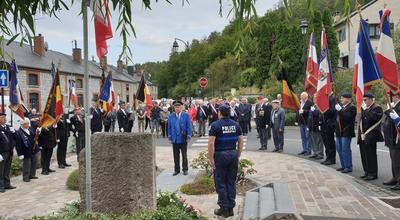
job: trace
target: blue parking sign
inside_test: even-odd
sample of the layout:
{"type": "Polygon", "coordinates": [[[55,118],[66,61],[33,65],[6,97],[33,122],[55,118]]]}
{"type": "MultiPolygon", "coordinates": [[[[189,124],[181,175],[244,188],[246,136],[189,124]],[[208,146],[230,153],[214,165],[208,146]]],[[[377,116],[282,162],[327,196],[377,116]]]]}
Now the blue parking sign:
{"type": "Polygon", "coordinates": [[[0,70],[0,88],[8,88],[9,86],[9,71],[7,70],[0,70]]]}

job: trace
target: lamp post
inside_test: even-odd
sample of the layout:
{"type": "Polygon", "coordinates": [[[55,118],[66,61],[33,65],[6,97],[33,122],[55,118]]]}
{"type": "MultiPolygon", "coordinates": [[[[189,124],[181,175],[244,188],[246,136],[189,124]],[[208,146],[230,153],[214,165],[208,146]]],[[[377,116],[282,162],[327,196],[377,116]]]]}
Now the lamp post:
{"type": "MultiPolygon", "coordinates": [[[[174,40],[172,48],[172,54],[177,53],[178,51],[179,46],[178,41],[184,44],[186,48],[186,50],[189,49],[189,43],[187,40],[186,42],[183,40],[178,38],[174,38],[174,40]]],[[[185,61],[186,69],[187,75],[189,71],[188,59],[186,56],[186,63],[185,61]]],[[[190,87],[186,88],[188,89],[187,92],[190,88],[190,87]]],[[[187,93],[186,95],[188,95],[187,93]]]]}
{"type": "Polygon", "coordinates": [[[303,34],[305,44],[304,45],[304,51],[303,56],[304,54],[303,66],[303,70],[306,71],[307,55],[307,30],[308,26],[307,19],[306,21],[305,19],[301,21],[299,26],[301,30],[302,36],[303,34]]]}

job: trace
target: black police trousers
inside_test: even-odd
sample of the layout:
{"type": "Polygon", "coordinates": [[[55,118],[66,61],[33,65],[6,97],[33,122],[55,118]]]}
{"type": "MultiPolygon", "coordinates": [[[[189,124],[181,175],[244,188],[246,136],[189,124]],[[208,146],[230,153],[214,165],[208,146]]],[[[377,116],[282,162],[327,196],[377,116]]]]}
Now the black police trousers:
{"type": "Polygon", "coordinates": [[[236,203],[235,204],[236,192],[236,180],[238,168],[238,155],[236,150],[229,150],[227,151],[215,152],[214,159],[216,169],[215,169],[214,173],[214,177],[215,187],[218,194],[218,201],[217,203],[221,208],[226,209],[234,208],[236,203]]]}
{"type": "Polygon", "coordinates": [[[188,171],[188,167],[187,150],[187,143],[178,143],[180,144],[174,143],[173,146],[174,163],[175,167],[174,165],[175,172],[180,172],[180,153],[182,153],[182,171],[188,171]]]}

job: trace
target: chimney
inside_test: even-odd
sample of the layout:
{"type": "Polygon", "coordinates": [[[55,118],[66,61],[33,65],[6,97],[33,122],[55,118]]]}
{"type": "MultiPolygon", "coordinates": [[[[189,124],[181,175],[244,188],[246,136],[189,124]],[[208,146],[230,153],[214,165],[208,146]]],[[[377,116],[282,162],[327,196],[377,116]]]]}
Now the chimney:
{"type": "Polygon", "coordinates": [[[45,45],[44,38],[40,33],[39,35],[34,37],[34,53],[38,55],[39,56],[44,56],[45,54],[45,45]]]}
{"type": "Polygon", "coordinates": [[[131,65],[127,67],[127,70],[129,75],[134,76],[135,72],[135,69],[133,65],[131,65]]]}
{"type": "Polygon", "coordinates": [[[81,49],[82,48],[77,48],[77,42],[75,39],[74,43],[73,54],[72,53],[73,61],[74,61],[80,64],[82,60],[81,49]]]}
{"type": "Polygon", "coordinates": [[[107,66],[107,56],[104,56],[100,62],[100,67],[104,69],[108,69],[106,68],[107,66]]]}
{"type": "Polygon", "coordinates": [[[122,60],[118,60],[117,63],[117,68],[119,71],[123,71],[124,67],[123,61],[122,60]]]}

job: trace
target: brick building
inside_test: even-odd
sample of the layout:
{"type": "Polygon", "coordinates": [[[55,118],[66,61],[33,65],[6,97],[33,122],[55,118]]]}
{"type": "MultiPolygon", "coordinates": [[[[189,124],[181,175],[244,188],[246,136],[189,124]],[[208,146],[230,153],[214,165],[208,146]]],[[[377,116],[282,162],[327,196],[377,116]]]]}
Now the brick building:
{"type": "MultiPolygon", "coordinates": [[[[30,108],[36,108],[40,113],[44,109],[52,83],[51,68],[52,61],[56,66],[60,61],[60,81],[62,94],[64,98],[64,106],[68,106],[68,80],[72,79],[76,81],[78,100],[78,105],[83,106],[84,88],[84,66],[82,58],[82,50],[76,47],[72,49],[72,55],[65,54],[55,51],[49,50],[43,36],[40,34],[34,38],[33,46],[23,44],[21,48],[18,42],[14,42],[4,48],[6,55],[6,62],[11,62],[10,55],[14,55],[19,70],[18,77],[19,85],[23,94],[25,105],[30,108]]],[[[141,77],[135,73],[132,68],[125,68],[121,60],[115,66],[107,64],[108,68],[113,74],[113,86],[116,94],[120,100],[132,103],[141,77]]],[[[100,89],[102,70],[99,63],[93,60],[89,62],[89,87],[92,97],[97,97],[100,89]]],[[[156,99],[158,91],[157,86],[147,81],[153,99],[156,99]]],[[[8,92],[6,89],[5,93],[7,96],[8,92]]],[[[103,62],[107,63],[106,58],[103,62]]]]}

